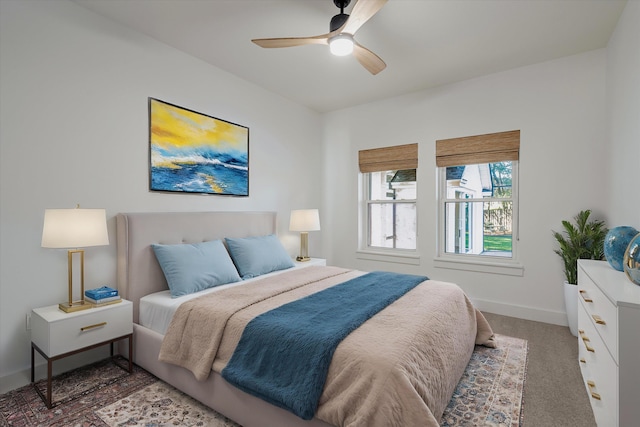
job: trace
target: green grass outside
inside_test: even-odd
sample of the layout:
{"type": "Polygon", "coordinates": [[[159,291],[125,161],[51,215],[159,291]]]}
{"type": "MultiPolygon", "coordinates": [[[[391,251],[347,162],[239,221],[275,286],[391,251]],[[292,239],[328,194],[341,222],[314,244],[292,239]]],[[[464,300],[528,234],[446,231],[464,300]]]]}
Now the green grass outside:
{"type": "Polygon", "coordinates": [[[484,251],[512,251],[512,235],[484,235],[484,241],[483,239],[484,247],[484,251]]]}

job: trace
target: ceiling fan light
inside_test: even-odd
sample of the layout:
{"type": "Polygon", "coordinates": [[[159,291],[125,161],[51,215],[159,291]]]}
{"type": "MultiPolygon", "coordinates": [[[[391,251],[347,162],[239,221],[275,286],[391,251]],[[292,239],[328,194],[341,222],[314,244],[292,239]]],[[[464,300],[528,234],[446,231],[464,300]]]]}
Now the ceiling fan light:
{"type": "Polygon", "coordinates": [[[354,46],[354,42],[352,36],[348,34],[340,34],[331,38],[329,41],[330,52],[334,55],[339,56],[343,56],[350,55],[353,51],[354,46]]]}

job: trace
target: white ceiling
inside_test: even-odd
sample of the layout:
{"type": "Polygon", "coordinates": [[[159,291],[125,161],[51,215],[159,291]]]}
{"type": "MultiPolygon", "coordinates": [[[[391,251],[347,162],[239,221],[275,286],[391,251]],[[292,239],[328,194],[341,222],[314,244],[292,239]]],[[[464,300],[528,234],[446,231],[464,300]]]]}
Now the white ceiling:
{"type": "MultiPolygon", "coordinates": [[[[340,11],[330,0],[74,0],[74,2],[282,96],[319,112],[331,111],[453,82],[605,47],[616,25],[626,1],[610,0],[391,0],[355,34],[357,41],[380,56],[388,67],[374,77],[352,57],[334,57],[326,46],[314,45],[277,49],[263,49],[249,41],[253,38],[312,36],[328,33],[330,18],[340,11]]],[[[353,0],[345,12],[349,12],[357,0],[353,0]]]]}

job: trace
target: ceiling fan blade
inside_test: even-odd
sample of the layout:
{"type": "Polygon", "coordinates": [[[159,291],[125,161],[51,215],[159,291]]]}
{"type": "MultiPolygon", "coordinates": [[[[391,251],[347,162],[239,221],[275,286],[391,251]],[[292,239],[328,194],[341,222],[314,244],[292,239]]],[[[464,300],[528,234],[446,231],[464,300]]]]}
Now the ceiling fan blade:
{"type": "Polygon", "coordinates": [[[383,7],[388,0],[358,0],[354,6],[347,21],[339,31],[353,35],[354,35],[357,30],[383,7]]]}
{"type": "Polygon", "coordinates": [[[330,37],[335,33],[330,33],[311,37],[298,37],[276,38],[252,39],[251,41],[261,47],[266,48],[279,48],[299,46],[313,44],[322,44],[327,45],[329,37],[330,37]]]}
{"type": "Polygon", "coordinates": [[[365,67],[371,74],[376,75],[387,67],[384,61],[374,53],[356,42],[354,42],[354,48],[353,55],[363,67],[365,67]]]}

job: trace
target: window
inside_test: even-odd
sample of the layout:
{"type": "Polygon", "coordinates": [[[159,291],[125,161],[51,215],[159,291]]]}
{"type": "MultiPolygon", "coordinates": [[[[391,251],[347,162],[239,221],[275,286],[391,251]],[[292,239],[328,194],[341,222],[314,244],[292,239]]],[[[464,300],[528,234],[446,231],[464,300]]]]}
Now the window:
{"type": "Polygon", "coordinates": [[[445,185],[442,199],[444,204],[444,252],[448,254],[469,254],[485,256],[513,257],[513,170],[515,161],[500,162],[447,167],[443,169],[445,185]]]}
{"type": "Polygon", "coordinates": [[[417,144],[406,145],[359,151],[359,161],[362,193],[360,215],[360,251],[372,251],[392,253],[415,252],[417,236],[417,211],[416,207],[417,189],[416,175],[417,171],[417,144]]]}
{"type": "Polygon", "coordinates": [[[439,201],[438,254],[439,258],[472,263],[514,264],[517,258],[518,196],[517,188],[519,151],[519,131],[506,132],[436,141],[436,164],[438,168],[439,201]]]}
{"type": "Polygon", "coordinates": [[[367,246],[374,248],[411,249],[416,250],[416,169],[374,172],[366,174],[367,184],[367,246]]]}

